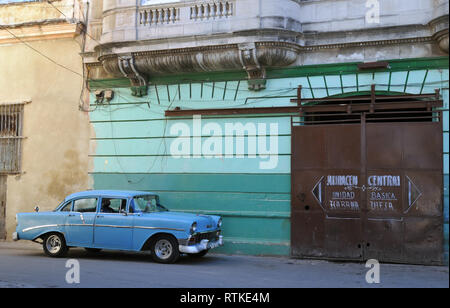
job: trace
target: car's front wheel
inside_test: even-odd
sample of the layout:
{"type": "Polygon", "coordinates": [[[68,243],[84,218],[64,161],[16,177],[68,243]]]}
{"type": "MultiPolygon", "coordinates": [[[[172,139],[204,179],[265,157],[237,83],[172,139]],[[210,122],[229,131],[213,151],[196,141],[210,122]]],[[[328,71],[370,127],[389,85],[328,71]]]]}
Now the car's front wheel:
{"type": "Polygon", "coordinates": [[[53,233],[46,235],[43,240],[43,248],[46,255],[57,258],[60,257],[64,257],[67,253],[69,248],[67,246],[65,241],[64,236],[58,233],[53,233]]]}
{"type": "Polygon", "coordinates": [[[152,243],[151,247],[151,251],[153,260],[159,263],[175,263],[178,259],[180,255],[179,253],[177,240],[171,236],[161,235],[156,238],[152,243]]]}

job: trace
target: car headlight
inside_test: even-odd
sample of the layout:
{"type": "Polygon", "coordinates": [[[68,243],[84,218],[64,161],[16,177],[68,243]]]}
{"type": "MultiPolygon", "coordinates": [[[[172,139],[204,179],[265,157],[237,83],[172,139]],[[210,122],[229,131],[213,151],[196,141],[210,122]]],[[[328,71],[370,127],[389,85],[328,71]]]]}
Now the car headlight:
{"type": "Polygon", "coordinates": [[[16,213],[15,218],[16,228],[18,225],[18,218],[16,213]]]}
{"type": "Polygon", "coordinates": [[[218,221],[217,226],[219,228],[223,227],[222,226],[222,219],[221,217],[218,221]]]}
{"type": "Polygon", "coordinates": [[[197,228],[197,223],[195,222],[191,225],[190,232],[192,234],[194,234],[196,232],[197,228]]]}

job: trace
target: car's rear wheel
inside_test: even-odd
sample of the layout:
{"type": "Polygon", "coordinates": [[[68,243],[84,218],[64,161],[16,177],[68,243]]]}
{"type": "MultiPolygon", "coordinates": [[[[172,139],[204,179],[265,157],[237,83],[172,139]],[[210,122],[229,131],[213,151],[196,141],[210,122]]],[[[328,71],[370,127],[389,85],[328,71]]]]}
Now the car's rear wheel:
{"type": "Polygon", "coordinates": [[[46,255],[57,258],[66,256],[67,253],[69,249],[66,244],[65,239],[63,235],[58,233],[52,233],[47,235],[46,235],[43,240],[43,248],[46,255]]]}
{"type": "Polygon", "coordinates": [[[176,239],[170,236],[164,235],[160,235],[152,241],[151,252],[153,260],[159,263],[175,263],[178,259],[180,255],[178,248],[178,243],[176,239]]]}
{"type": "Polygon", "coordinates": [[[204,256],[209,252],[208,248],[207,250],[204,250],[198,253],[188,254],[189,257],[195,258],[199,258],[204,256]]]}

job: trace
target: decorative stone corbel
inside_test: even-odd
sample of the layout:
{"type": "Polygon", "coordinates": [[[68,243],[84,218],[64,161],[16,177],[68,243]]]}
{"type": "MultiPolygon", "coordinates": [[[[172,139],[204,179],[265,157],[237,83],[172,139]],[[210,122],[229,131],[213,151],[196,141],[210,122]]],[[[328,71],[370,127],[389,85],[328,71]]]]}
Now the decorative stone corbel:
{"type": "Polygon", "coordinates": [[[134,56],[130,55],[126,56],[122,55],[118,57],[118,66],[121,72],[125,77],[129,79],[131,83],[131,87],[132,95],[139,97],[146,96],[148,91],[148,85],[146,76],[138,72],[135,66],[134,56]]]}
{"type": "Polygon", "coordinates": [[[449,52],[449,31],[447,30],[436,37],[436,39],[441,50],[446,53],[448,54],[449,52]]]}
{"type": "Polygon", "coordinates": [[[238,44],[239,52],[239,58],[242,66],[246,71],[248,75],[248,86],[249,90],[256,91],[262,90],[266,88],[266,71],[264,67],[259,63],[257,56],[257,51],[255,43],[246,43],[242,44],[238,44]]]}
{"type": "Polygon", "coordinates": [[[430,24],[433,35],[434,40],[436,41],[440,49],[444,52],[448,54],[449,52],[449,26],[448,15],[446,15],[435,19],[435,20],[431,21],[430,24]]]}

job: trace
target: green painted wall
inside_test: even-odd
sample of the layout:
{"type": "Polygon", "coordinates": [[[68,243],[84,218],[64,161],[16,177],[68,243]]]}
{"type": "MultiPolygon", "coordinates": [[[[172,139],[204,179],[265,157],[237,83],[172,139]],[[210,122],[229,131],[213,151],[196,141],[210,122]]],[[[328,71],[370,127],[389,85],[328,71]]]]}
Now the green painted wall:
{"type": "MultiPolygon", "coordinates": [[[[155,79],[150,87],[148,96],[140,98],[132,97],[129,89],[122,87],[121,81],[93,81],[91,86],[104,87],[115,85],[115,99],[109,104],[96,104],[94,96],[91,97],[91,122],[95,130],[95,138],[91,138],[91,156],[94,162],[93,180],[95,189],[126,189],[154,191],[160,194],[162,203],[170,209],[220,215],[224,217],[225,246],[219,249],[225,253],[277,255],[288,255],[290,248],[290,115],[265,115],[210,117],[202,117],[202,125],[215,123],[222,128],[221,143],[224,149],[226,136],[224,126],[228,123],[234,124],[265,125],[267,147],[270,143],[269,125],[277,125],[278,154],[276,167],[272,169],[261,169],[260,163],[267,161],[269,157],[248,158],[248,145],[254,136],[246,134],[243,138],[245,146],[244,157],[221,158],[206,156],[199,158],[175,158],[170,155],[170,149],[173,142],[180,139],[170,130],[173,126],[182,123],[193,133],[194,123],[192,118],[166,118],[163,111],[177,107],[184,109],[213,108],[235,108],[285,106],[293,106],[289,99],[295,97],[298,85],[303,86],[302,97],[322,97],[368,91],[374,82],[378,91],[409,93],[433,93],[435,88],[442,88],[445,103],[448,109],[448,59],[397,61],[391,65],[391,71],[361,73],[354,69],[356,64],[310,67],[270,71],[266,90],[259,92],[250,92],[239,74],[228,74],[194,75],[155,79]],[[444,67],[447,62],[447,69],[437,69],[439,65],[444,67]],[[236,79],[223,81],[230,77],[236,79]]],[[[448,244],[448,140],[444,150],[444,165],[446,176],[446,235],[448,244]]],[[[448,113],[445,112],[444,132],[448,139],[448,113]]],[[[202,142],[209,139],[209,132],[201,132],[202,142]]],[[[194,138],[190,136],[191,153],[193,149],[194,138]]]]}

